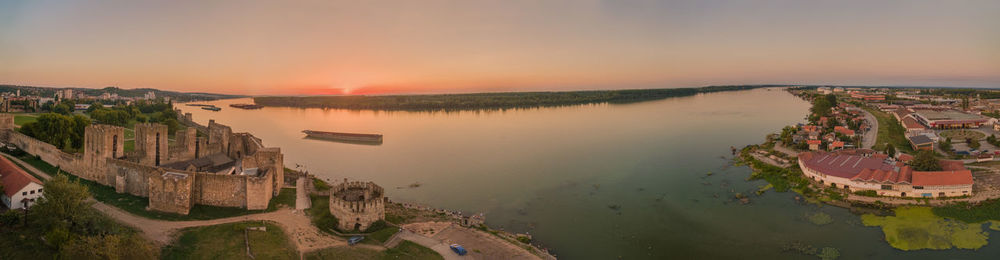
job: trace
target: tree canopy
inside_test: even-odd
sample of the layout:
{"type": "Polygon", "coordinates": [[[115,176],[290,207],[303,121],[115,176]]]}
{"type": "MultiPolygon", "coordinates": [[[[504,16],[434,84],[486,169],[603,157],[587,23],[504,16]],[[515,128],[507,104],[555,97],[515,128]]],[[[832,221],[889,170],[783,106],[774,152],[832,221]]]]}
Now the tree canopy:
{"type": "Polygon", "coordinates": [[[40,115],[35,122],[30,122],[23,125],[18,131],[22,133],[65,150],[73,150],[82,148],[85,128],[91,124],[91,120],[85,116],[79,115],[65,115],[54,113],[46,113],[40,115]]]}
{"type": "Polygon", "coordinates": [[[917,154],[909,163],[911,167],[915,170],[920,171],[939,171],[943,169],[939,163],[938,157],[936,158],[933,151],[927,150],[920,150],[917,154]]]}

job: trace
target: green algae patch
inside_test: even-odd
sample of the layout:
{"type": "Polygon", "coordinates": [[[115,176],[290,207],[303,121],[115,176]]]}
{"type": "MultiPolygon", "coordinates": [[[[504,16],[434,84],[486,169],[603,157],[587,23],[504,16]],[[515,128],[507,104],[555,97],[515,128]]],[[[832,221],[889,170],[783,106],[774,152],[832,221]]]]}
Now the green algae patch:
{"type": "Polygon", "coordinates": [[[992,230],[996,231],[1000,231],[1000,221],[990,221],[991,224],[989,228],[992,230]]]}
{"type": "Polygon", "coordinates": [[[982,223],[967,223],[943,218],[935,215],[930,207],[906,207],[895,209],[895,216],[879,216],[871,214],[862,215],[862,221],[865,226],[878,226],[882,228],[887,242],[895,248],[903,250],[937,249],[941,250],[953,248],[966,249],[977,249],[987,245],[988,234],[982,230],[982,223]]]}
{"type": "Polygon", "coordinates": [[[828,214],[821,212],[817,212],[815,213],[806,213],[806,217],[809,221],[810,222],[816,225],[820,225],[820,226],[832,223],[833,221],[833,217],[828,214]]]}

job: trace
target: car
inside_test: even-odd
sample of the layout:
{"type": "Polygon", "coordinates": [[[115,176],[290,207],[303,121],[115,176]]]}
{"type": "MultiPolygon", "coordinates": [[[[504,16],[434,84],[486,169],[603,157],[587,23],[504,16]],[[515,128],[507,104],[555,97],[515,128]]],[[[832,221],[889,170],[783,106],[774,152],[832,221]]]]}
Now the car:
{"type": "Polygon", "coordinates": [[[467,252],[461,245],[455,244],[451,244],[450,247],[455,253],[461,256],[463,256],[468,253],[467,252]]]}
{"type": "Polygon", "coordinates": [[[353,245],[358,243],[364,239],[364,236],[354,236],[348,239],[348,243],[349,245],[353,245]]]}

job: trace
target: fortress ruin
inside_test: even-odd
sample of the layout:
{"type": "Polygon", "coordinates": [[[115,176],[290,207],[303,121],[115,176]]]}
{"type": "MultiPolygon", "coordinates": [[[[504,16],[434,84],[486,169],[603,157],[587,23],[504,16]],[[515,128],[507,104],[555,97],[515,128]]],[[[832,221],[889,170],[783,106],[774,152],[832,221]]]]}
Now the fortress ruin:
{"type": "Polygon", "coordinates": [[[338,228],[342,231],[347,231],[354,230],[363,231],[369,228],[372,223],[384,219],[385,211],[385,200],[383,188],[371,182],[349,181],[345,178],[344,181],[335,185],[331,189],[331,194],[329,204],[330,213],[338,219],[338,228]]]}
{"type": "Polygon", "coordinates": [[[13,114],[0,114],[0,139],[42,159],[46,162],[76,176],[115,188],[117,192],[149,198],[148,210],[152,210],[187,215],[194,204],[224,207],[237,207],[252,210],[266,209],[272,197],[278,194],[284,183],[283,155],[278,147],[264,147],[261,140],[248,133],[233,133],[230,127],[210,121],[207,127],[192,122],[190,114],[185,114],[181,120],[190,127],[176,131],[174,145],[169,143],[167,126],[154,123],[140,123],[135,126],[135,150],[124,152],[125,128],[116,126],[95,124],[86,127],[83,154],[68,154],[52,145],[22,134],[14,130],[13,114]],[[199,130],[205,134],[198,137],[199,130]]]}

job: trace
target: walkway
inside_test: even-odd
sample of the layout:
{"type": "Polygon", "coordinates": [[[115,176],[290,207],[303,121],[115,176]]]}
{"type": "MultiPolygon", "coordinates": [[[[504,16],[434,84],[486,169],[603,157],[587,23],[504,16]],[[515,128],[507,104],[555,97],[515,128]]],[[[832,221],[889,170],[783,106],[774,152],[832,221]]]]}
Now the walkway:
{"type": "Polygon", "coordinates": [[[431,249],[435,251],[439,254],[446,260],[456,260],[465,259],[465,257],[457,255],[450,249],[449,245],[431,238],[416,234],[408,230],[404,229],[402,231],[398,232],[386,243],[387,245],[395,240],[395,244],[400,243],[399,239],[408,240],[431,249]]]}
{"type": "Polygon", "coordinates": [[[307,209],[311,207],[311,201],[306,190],[306,185],[307,177],[299,177],[296,182],[296,204],[295,206],[296,210],[303,210],[307,209]]]}
{"type": "Polygon", "coordinates": [[[865,119],[871,126],[870,130],[865,132],[862,138],[862,148],[871,149],[875,145],[877,137],[877,133],[879,129],[879,124],[877,118],[872,114],[868,111],[864,109],[862,109],[865,119]]]}
{"type": "Polygon", "coordinates": [[[797,157],[799,153],[788,147],[784,146],[783,142],[779,141],[777,141],[774,146],[774,150],[785,154],[790,157],[797,157]]]}

